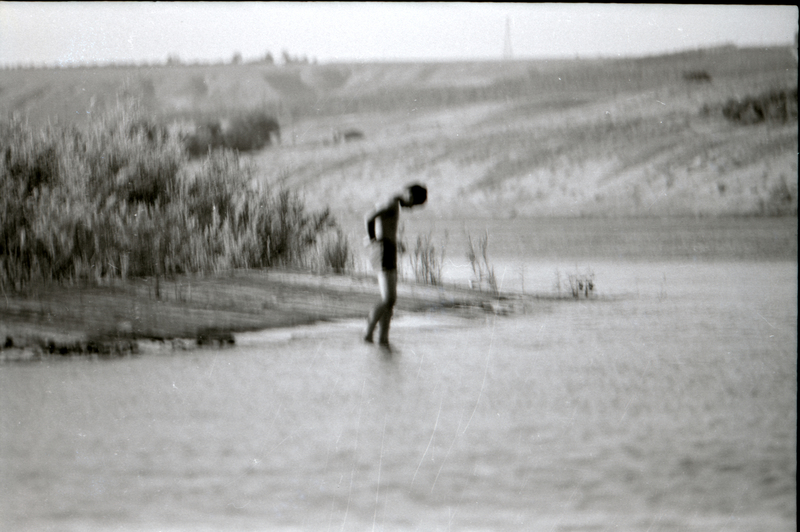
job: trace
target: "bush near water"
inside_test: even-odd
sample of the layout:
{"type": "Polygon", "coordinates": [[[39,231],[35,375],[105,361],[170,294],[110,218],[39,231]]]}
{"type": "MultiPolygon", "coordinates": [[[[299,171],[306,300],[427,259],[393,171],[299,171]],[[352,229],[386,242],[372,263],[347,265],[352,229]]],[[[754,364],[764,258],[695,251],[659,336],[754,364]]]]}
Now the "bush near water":
{"type": "Polygon", "coordinates": [[[254,168],[240,160],[236,152],[228,150],[215,151],[191,171],[185,147],[144,113],[131,101],[83,126],[48,126],[38,131],[15,118],[0,125],[0,287],[19,290],[34,282],[102,281],[117,278],[217,272],[231,268],[285,266],[341,267],[342,258],[333,266],[324,263],[331,256],[328,233],[337,234],[337,224],[327,208],[311,212],[297,193],[287,189],[275,189],[256,184],[254,168]]]}

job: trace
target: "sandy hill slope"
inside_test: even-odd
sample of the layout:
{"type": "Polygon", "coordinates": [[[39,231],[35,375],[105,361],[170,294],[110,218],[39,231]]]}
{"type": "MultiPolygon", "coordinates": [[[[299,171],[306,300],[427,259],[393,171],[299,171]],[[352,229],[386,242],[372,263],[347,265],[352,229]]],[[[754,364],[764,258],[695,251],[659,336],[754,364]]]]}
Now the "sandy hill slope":
{"type": "Polygon", "coordinates": [[[426,181],[431,191],[429,212],[444,216],[511,216],[789,214],[797,213],[797,63],[790,49],[740,49],[730,47],[654,57],[631,59],[434,63],[304,64],[280,66],[264,64],[5,70],[0,78],[0,116],[18,112],[34,123],[87,121],[126,96],[134,96],[160,121],[190,123],[264,108],[278,118],[282,129],[282,143],[248,156],[258,166],[260,179],[301,187],[311,204],[327,204],[340,214],[361,213],[386,191],[412,180],[426,181]],[[734,121],[723,116],[730,103],[772,92],[789,91],[786,115],[761,121],[752,108],[734,121]],[[347,131],[354,132],[350,142],[336,142],[347,131]]]}

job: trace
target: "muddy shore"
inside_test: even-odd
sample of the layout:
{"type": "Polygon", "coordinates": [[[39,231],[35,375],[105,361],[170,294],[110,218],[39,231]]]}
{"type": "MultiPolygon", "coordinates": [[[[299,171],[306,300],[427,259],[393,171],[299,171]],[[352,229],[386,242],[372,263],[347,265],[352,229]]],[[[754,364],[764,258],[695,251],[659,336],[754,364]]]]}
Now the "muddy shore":
{"type": "MultiPolygon", "coordinates": [[[[144,344],[174,349],[184,349],[207,345],[220,346],[234,343],[234,333],[309,324],[320,321],[364,317],[378,297],[378,287],[373,277],[324,275],[278,270],[241,270],[220,275],[199,277],[184,276],[173,279],[140,279],[115,282],[107,286],[54,286],[33,288],[22,294],[4,294],[0,309],[0,361],[28,360],[57,355],[119,356],[138,353],[144,344]]],[[[455,287],[437,287],[401,282],[398,288],[397,312],[420,312],[445,309],[457,313],[507,312],[526,304],[523,299],[455,287]]]]}

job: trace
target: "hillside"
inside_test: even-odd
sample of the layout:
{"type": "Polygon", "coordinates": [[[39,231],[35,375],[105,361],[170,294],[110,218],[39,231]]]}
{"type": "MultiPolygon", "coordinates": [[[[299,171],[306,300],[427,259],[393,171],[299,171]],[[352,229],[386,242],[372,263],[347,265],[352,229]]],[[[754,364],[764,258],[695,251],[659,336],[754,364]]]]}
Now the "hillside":
{"type": "Polygon", "coordinates": [[[726,48],[636,59],[436,63],[389,63],[274,66],[264,64],[21,70],[5,70],[0,78],[0,117],[16,112],[34,123],[81,122],[111,106],[122,96],[136,96],[147,110],[165,122],[189,124],[210,117],[223,119],[248,110],[265,109],[279,118],[283,142],[251,156],[265,182],[283,182],[300,187],[311,205],[329,204],[340,216],[361,213],[385,192],[416,178],[430,185],[429,216],[511,216],[797,214],[797,151],[796,91],[791,119],[749,123],[726,120],[721,111],[727,102],[779,90],[797,90],[797,63],[789,48],[763,50],[726,48]],[[352,142],[334,142],[337,132],[352,130],[359,133],[352,142]]]}

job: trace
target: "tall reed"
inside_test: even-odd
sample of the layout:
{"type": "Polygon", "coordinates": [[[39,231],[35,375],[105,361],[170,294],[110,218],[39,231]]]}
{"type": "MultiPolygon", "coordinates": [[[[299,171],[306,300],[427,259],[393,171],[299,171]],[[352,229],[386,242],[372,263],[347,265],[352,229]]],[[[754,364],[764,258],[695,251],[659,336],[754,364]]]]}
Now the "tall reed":
{"type": "Polygon", "coordinates": [[[446,248],[446,243],[441,246],[438,252],[430,234],[418,235],[413,252],[410,256],[411,264],[417,282],[422,284],[439,285],[442,283],[442,270],[446,248]]]}
{"type": "Polygon", "coordinates": [[[467,234],[468,241],[466,254],[467,258],[470,262],[475,280],[479,289],[483,289],[484,283],[491,292],[496,294],[498,290],[497,282],[493,266],[490,265],[488,254],[488,231],[485,231],[477,240],[473,240],[472,235],[467,234]]]}

